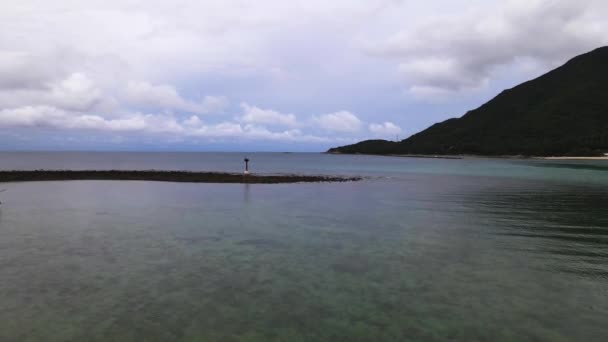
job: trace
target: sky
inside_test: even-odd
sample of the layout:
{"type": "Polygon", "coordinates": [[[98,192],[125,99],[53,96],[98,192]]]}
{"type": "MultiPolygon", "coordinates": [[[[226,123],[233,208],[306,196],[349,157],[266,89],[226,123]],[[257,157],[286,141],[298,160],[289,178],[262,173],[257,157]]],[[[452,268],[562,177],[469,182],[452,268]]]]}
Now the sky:
{"type": "Polygon", "coordinates": [[[173,151],[317,151],[366,139],[403,139],[439,121],[460,116],[484,103],[503,90],[539,76],[577,55],[608,44],[608,2],[604,0],[428,0],[424,1],[394,0],[249,0],[52,0],[0,0],[0,150],[128,150],[173,151]]]}

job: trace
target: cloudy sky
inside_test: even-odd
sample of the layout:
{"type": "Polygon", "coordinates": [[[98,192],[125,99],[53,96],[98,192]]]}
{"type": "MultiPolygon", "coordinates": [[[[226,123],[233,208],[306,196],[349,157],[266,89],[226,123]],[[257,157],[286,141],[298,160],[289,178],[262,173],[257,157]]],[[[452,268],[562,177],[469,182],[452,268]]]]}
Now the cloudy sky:
{"type": "Polygon", "coordinates": [[[402,139],[440,120],[457,116],[484,103],[500,91],[540,75],[576,55],[608,44],[608,3],[604,0],[519,0],[507,1],[475,0],[308,0],[304,1],[260,0],[52,0],[0,0],[0,144],[7,150],[58,149],[93,150],[318,151],[368,138],[402,139]]]}

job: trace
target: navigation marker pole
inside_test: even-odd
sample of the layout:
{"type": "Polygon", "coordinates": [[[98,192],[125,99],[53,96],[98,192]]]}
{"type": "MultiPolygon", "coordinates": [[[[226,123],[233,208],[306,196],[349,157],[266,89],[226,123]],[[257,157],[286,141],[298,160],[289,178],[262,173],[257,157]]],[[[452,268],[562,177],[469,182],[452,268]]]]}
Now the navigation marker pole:
{"type": "Polygon", "coordinates": [[[245,164],[245,168],[244,175],[249,175],[249,171],[248,166],[249,160],[246,156],[244,160],[245,164]]]}

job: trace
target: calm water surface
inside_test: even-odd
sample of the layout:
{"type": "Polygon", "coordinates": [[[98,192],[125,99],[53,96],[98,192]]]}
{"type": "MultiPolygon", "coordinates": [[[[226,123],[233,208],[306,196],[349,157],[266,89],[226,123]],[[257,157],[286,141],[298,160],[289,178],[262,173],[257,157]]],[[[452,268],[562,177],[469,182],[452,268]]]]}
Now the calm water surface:
{"type": "MultiPolygon", "coordinates": [[[[89,181],[2,184],[0,215],[0,341],[527,341],[604,341],[608,337],[608,163],[473,159],[453,160],[267,153],[249,154],[254,172],[367,175],[366,180],[357,183],[264,185],[89,181]]],[[[241,171],[243,154],[151,153],[0,153],[0,169],[163,169],[241,171]]]]}

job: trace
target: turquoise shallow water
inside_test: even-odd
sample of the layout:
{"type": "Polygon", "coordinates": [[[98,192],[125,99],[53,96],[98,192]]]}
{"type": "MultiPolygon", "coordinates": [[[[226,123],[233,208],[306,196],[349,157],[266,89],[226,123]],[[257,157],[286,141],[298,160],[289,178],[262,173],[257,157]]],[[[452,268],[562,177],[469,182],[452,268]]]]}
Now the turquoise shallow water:
{"type": "MultiPolygon", "coordinates": [[[[487,340],[596,341],[608,339],[608,210],[608,163],[481,159],[447,160],[305,154],[251,154],[253,171],[352,174],[368,176],[362,183],[265,185],[82,181],[4,184],[0,212],[0,341],[308,341],[487,340]]],[[[0,166],[5,169],[63,168],[68,169],[174,169],[240,171],[242,154],[224,154],[0,153],[0,166]]]]}

